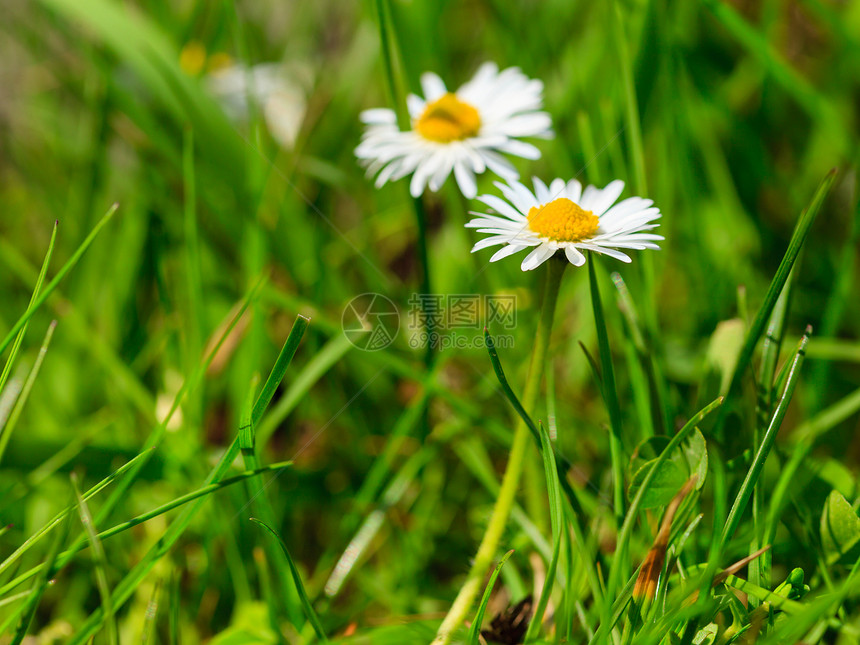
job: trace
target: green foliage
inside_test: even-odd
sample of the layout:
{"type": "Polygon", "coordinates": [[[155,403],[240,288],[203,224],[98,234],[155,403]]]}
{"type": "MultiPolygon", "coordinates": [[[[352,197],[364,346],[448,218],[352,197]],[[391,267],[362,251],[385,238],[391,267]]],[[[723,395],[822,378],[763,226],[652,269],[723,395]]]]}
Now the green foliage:
{"type": "MultiPolygon", "coordinates": [[[[860,339],[857,97],[860,93],[860,4],[853,2],[636,1],[410,0],[227,3],[90,0],[43,0],[4,7],[0,116],[0,642],[289,643],[430,643],[461,589],[474,590],[452,639],[477,643],[481,629],[532,592],[534,612],[522,623],[530,643],[638,644],[848,642],[860,627],[858,434],[860,339]],[[414,202],[403,180],[375,189],[355,160],[363,109],[395,104],[401,124],[409,123],[404,98],[430,69],[457,87],[486,59],[541,80],[556,137],[537,143],[541,159],[513,161],[522,177],[571,177],[602,186],[616,177],[661,208],[661,251],[635,252],[632,264],[589,256],[587,268],[556,267],[557,307],[541,313],[540,279],[510,258],[492,264],[463,222],[482,204],[462,199],[452,182],[414,202]],[[516,296],[516,325],[506,329],[497,319],[445,332],[464,343],[429,351],[408,342],[430,310],[415,310],[414,293],[516,296]],[[385,294],[400,312],[400,331],[391,346],[369,353],[341,333],[344,307],[364,292],[385,294]],[[290,82],[271,102],[252,81],[226,99],[214,90],[219,69],[270,63],[290,82]],[[496,540],[471,577],[467,573],[489,524],[496,540]],[[637,596],[639,568],[658,573],[651,599],[637,596]],[[693,474],[697,485],[671,515],[665,509],[693,474]],[[271,117],[295,111],[288,143],[271,117]],[[513,445],[523,477],[503,484],[513,445]],[[511,518],[491,522],[500,496],[511,518]],[[528,374],[536,344],[545,358],[528,374]],[[657,529],[672,516],[665,543],[657,529]]],[[[491,172],[478,178],[479,193],[496,193],[491,172]]]]}

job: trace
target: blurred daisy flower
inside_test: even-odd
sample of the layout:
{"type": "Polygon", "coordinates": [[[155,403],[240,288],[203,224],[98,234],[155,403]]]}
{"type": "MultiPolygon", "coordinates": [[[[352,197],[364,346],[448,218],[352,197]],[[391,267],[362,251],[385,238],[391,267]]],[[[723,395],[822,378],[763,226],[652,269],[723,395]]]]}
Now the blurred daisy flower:
{"type": "Polygon", "coordinates": [[[291,70],[278,63],[267,63],[250,67],[234,64],[215,69],[205,77],[206,86],[232,120],[240,123],[248,121],[251,101],[259,107],[268,129],[274,140],[283,147],[291,149],[301,128],[306,109],[306,96],[301,77],[301,70],[291,70]]]}
{"type": "Polygon", "coordinates": [[[493,262],[526,249],[532,249],[522,262],[521,269],[526,271],[535,269],[559,251],[563,251],[569,262],[575,266],[582,266],[586,260],[583,250],[601,253],[624,262],[631,262],[630,256],[618,249],[660,249],[656,242],[665,239],[660,235],[648,232],[660,225],[653,221],[661,217],[659,209],[653,206],[653,201],[639,197],[631,197],[615,204],[625,186],[621,180],[612,181],[603,190],[589,185],[583,190],[580,181],[556,179],[548,185],[534,177],[534,193],[520,182],[496,183],[506,200],[494,195],[481,195],[477,199],[494,210],[496,214],[472,213],[478,216],[465,225],[488,235],[473,246],[472,252],[498,245],[504,245],[489,260],[493,262]]]}
{"type": "Polygon", "coordinates": [[[550,116],[541,110],[543,86],[541,81],[527,78],[518,68],[509,68],[500,72],[494,63],[484,63],[471,80],[452,93],[438,75],[427,72],[420,78],[425,99],[411,94],[406,100],[412,129],[400,131],[394,110],[382,108],[367,110],[360,115],[367,128],[355,153],[371,174],[378,174],[375,182],[378,187],[412,173],[409,192],[416,198],[428,187],[437,192],[452,171],[463,195],[472,199],[477,193],[475,176],[488,169],[507,180],[515,180],[519,175],[513,166],[501,153],[532,159],[540,158],[540,151],[534,145],[518,140],[522,137],[552,137],[550,116]]]}

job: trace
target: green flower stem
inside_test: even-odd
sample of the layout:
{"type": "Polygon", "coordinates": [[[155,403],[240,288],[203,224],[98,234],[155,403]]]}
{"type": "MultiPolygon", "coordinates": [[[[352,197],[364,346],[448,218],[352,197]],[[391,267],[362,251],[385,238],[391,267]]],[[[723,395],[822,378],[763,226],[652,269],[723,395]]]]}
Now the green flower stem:
{"type": "MultiPolygon", "coordinates": [[[[447,645],[456,629],[463,623],[481,587],[486,573],[493,563],[515,496],[523,469],[526,451],[530,440],[530,430],[520,417],[517,423],[507,466],[492,514],[466,580],[439,629],[432,645],[447,645]]],[[[564,259],[552,258],[547,264],[541,309],[536,338],[523,397],[523,407],[530,412],[534,410],[539,393],[541,376],[543,374],[561,279],[567,263],[564,259]]]]}

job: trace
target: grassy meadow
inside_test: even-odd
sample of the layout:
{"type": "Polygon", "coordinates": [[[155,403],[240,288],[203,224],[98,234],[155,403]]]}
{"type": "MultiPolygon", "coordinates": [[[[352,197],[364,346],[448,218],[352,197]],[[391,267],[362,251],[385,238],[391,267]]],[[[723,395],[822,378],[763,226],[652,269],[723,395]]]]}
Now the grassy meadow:
{"type": "MultiPolygon", "coordinates": [[[[0,643],[293,644],[560,643],[702,645],[860,642],[860,191],[860,3],[855,0],[543,0],[343,0],[232,2],[144,0],[6,0],[0,35],[0,643]],[[421,75],[430,70],[456,89],[489,60],[543,82],[543,109],[552,119],[553,136],[532,140],[541,158],[508,157],[529,187],[532,177],[573,179],[602,188],[614,179],[660,208],[660,250],[630,250],[631,264],[589,251],[586,266],[569,266],[562,252],[533,271],[521,270],[522,254],[490,263],[491,250],[470,251],[483,235],[463,225],[487,206],[462,195],[455,177],[413,199],[408,176],[379,186],[356,158],[364,109],[390,107],[403,119],[407,92],[422,93],[421,75]]],[[[478,195],[499,194],[488,171],[476,177],[478,195]]]]}

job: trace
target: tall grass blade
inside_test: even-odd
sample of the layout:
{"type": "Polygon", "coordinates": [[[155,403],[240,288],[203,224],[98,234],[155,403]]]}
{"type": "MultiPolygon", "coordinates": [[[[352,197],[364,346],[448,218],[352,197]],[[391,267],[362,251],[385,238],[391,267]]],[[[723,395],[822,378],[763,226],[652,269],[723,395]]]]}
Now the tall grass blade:
{"type": "MultiPolygon", "coordinates": [[[[55,221],[52,231],[49,245],[34,287],[28,307],[28,311],[32,308],[41,290],[53,253],[58,227],[58,221],[55,221]]],[[[0,393],[2,393],[20,347],[27,330],[29,324],[29,320],[21,329],[16,337],[9,356],[3,370],[0,374],[0,393]]]]}
{"type": "Polygon", "coordinates": [[[13,326],[0,344],[0,353],[1,355],[34,314],[52,294],[59,284],[78,262],[102,229],[112,218],[118,208],[118,204],[114,204],[106,213],[96,225],[69,259],[45,288],[41,295],[32,302],[26,311],[13,326]]]}
{"type": "Polygon", "coordinates": [[[808,327],[800,341],[794,355],[785,387],[766,432],[732,506],[721,539],[721,547],[725,548],[740,523],[741,517],[752,494],[755,485],[764,467],[765,462],[775,442],[779,428],[785,415],[798,380],[800,370],[805,354],[805,349],[812,327],[808,327]]]}
{"type": "Polygon", "coordinates": [[[322,627],[305,590],[300,574],[295,564],[290,555],[287,547],[284,542],[275,530],[260,520],[255,518],[249,518],[254,522],[262,527],[271,534],[280,546],[290,569],[296,588],[298,591],[304,611],[316,634],[321,641],[328,642],[322,627]]]}
{"type": "Polygon", "coordinates": [[[494,586],[503,566],[509,558],[514,553],[513,549],[505,553],[496,566],[489,579],[480,603],[477,610],[475,618],[470,628],[468,636],[468,641],[469,645],[479,645],[480,639],[479,638],[484,615],[494,586]]]}
{"type": "Polygon", "coordinates": [[[11,645],[20,645],[24,639],[32,621],[40,601],[53,576],[58,572],[57,557],[70,529],[71,515],[69,514],[66,519],[61,530],[57,532],[44,562],[42,573],[35,581],[28,598],[21,610],[21,618],[11,641],[11,645]]]}
{"type": "MultiPolygon", "coordinates": [[[[131,596],[137,587],[160,559],[164,556],[181,536],[200,508],[204,500],[198,498],[174,520],[162,536],[115,588],[113,598],[115,609],[121,607],[131,596]]],[[[293,326],[276,363],[252,413],[252,423],[256,422],[265,410],[265,405],[259,405],[265,395],[271,398],[289,362],[287,356],[291,359],[307,326],[307,319],[299,318],[293,326]]],[[[205,485],[215,484],[222,479],[239,453],[238,434],[206,479],[205,485]]],[[[94,634],[103,619],[103,615],[100,609],[93,612],[71,642],[79,645],[86,642],[89,637],[94,634]]]]}
{"type": "Polygon", "coordinates": [[[528,642],[536,637],[542,624],[543,618],[552,590],[556,575],[560,550],[563,539],[564,516],[558,472],[551,443],[543,424],[539,424],[539,429],[542,447],[541,453],[543,458],[553,535],[553,549],[551,558],[548,565],[542,591],[526,633],[525,642],[528,642]]]}
{"type": "Polygon", "coordinates": [[[93,558],[95,576],[105,618],[108,642],[112,645],[118,645],[119,641],[107,575],[107,558],[96,528],[94,524],[92,515],[80,491],[76,474],[72,473],[71,480],[78,508],[79,516],[89,542],[93,558]]]}
{"type": "Polygon", "coordinates": [[[36,359],[28,375],[5,424],[0,425],[0,462],[2,462],[4,454],[18,420],[28,399],[36,378],[40,370],[56,327],[56,321],[52,321],[49,326],[36,359]]]}
{"type": "Polygon", "coordinates": [[[718,417],[717,424],[718,428],[724,422],[728,411],[731,407],[728,403],[737,395],[741,381],[752,360],[756,345],[763,332],[802,247],[821,206],[835,179],[837,172],[834,168],[827,175],[817,189],[810,203],[802,212],[794,231],[787,250],[767,291],[763,302],[747,334],[738,358],[730,385],[726,395],[726,404],[718,417]]]}

